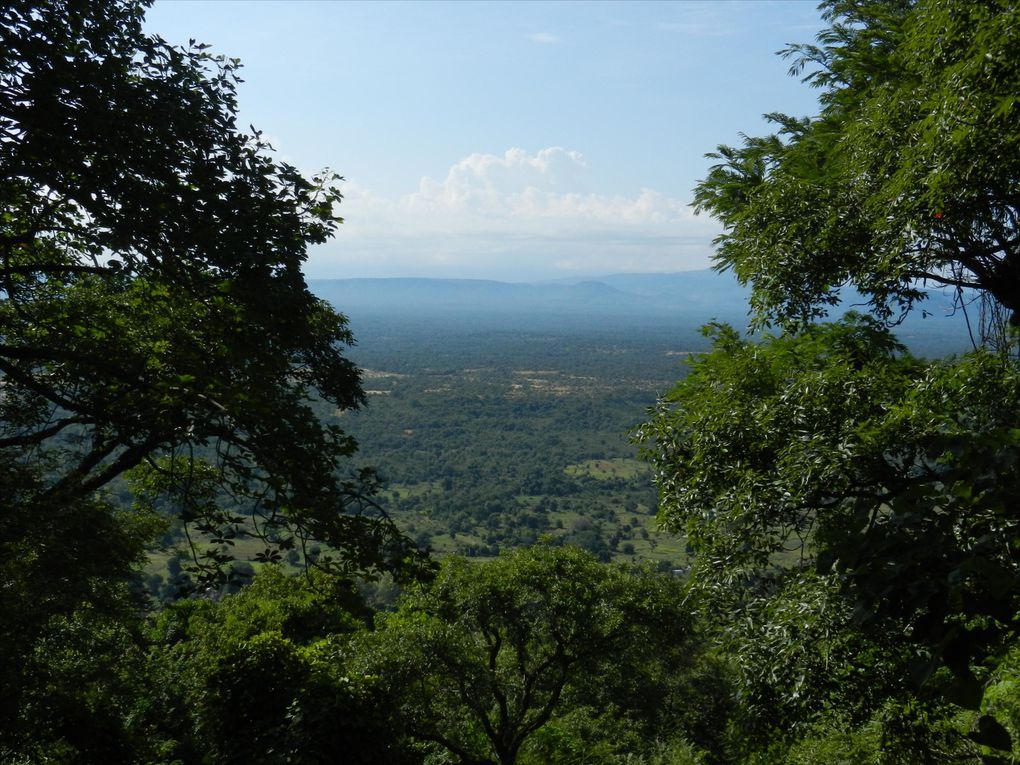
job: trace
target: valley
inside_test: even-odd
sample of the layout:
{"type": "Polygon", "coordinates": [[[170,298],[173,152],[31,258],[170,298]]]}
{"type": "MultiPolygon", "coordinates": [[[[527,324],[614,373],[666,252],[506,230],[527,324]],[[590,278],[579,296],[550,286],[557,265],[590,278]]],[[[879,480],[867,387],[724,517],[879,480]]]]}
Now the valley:
{"type": "MultiPolygon", "coordinates": [[[[629,437],[653,404],[684,374],[687,357],[709,348],[698,328],[707,321],[723,320],[741,328],[746,322],[746,293],[727,276],[708,271],[683,274],[617,275],[598,283],[533,285],[449,280],[406,279],[311,282],[311,288],[348,314],[358,343],[349,354],[363,369],[368,404],[356,412],[324,413],[359,441],[355,463],[376,469],[384,481],[383,507],[421,549],[490,559],[504,549],[529,545],[544,537],[581,546],[606,561],[651,562],[666,570],[686,566],[685,542],[658,529],[655,492],[649,471],[629,437]]],[[[961,321],[932,318],[903,327],[902,338],[918,354],[940,355],[967,347],[961,321]]]]}

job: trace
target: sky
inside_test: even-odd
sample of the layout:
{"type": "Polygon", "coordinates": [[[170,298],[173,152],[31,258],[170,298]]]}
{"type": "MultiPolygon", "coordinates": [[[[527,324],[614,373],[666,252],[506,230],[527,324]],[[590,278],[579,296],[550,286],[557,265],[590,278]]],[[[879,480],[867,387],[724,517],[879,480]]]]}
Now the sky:
{"type": "Polygon", "coordinates": [[[711,164],[705,152],[769,130],[761,115],[777,111],[803,117],[817,113],[817,92],[786,73],[790,64],[775,54],[791,42],[812,42],[823,24],[814,3],[805,0],[688,2],[381,2],[157,0],[147,13],[146,30],[179,45],[194,39],[243,62],[239,123],[260,129],[284,160],[310,175],[327,167],[343,176],[342,225],[331,242],[311,249],[305,270],[310,279],[398,276],[540,281],[629,272],[672,272],[709,267],[717,222],[691,209],[692,190],[711,164]]]}

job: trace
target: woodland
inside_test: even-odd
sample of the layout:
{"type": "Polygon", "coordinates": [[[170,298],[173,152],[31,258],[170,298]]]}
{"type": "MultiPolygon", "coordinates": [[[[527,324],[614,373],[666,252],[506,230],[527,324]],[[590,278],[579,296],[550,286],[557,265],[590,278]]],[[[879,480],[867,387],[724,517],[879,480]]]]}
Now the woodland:
{"type": "Polygon", "coordinates": [[[678,338],[649,333],[626,347],[609,336],[503,335],[504,361],[468,343],[416,362],[412,334],[373,350],[370,330],[353,347],[356,319],[312,293],[301,269],[310,248],[336,233],[342,196],[336,174],[304,176],[236,122],[240,63],[194,41],[180,48],[143,31],[144,1],[12,1],[0,8],[0,683],[0,763],[334,763],[628,765],[867,763],[1004,763],[1020,761],[1020,120],[1020,5],[1003,0],[828,0],[818,40],[787,49],[791,74],[819,92],[815,117],[768,116],[776,132],[718,147],[694,204],[721,224],[714,265],[750,289],[751,335],[718,321],[678,338]],[[972,347],[944,358],[911,353],[894,332],[904,318],[924,312],[929,288],[945,289],[967,320],[972,347]],[[847,287],[867,301],[854,312],[832,312],[847,287]]]}

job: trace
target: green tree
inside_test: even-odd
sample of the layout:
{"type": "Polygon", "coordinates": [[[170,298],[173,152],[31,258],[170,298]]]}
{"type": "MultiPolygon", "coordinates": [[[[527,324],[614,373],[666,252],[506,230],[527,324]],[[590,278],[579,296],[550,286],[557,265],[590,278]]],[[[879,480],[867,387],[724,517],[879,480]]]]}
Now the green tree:
{"type": "Polygon", "coordinates": [[[57,622],[86,607],[115,610],[123,604],[122,583],[156,530],[150,512],[115,509],[102,493],[130,468],[151,472],[136,477],[151,506],[176,515],[212,542],[202,550],[211,584],[229,561],[233,534],[256,533],[266,542],[265,561],[313,536],[340,554],[318,560],[345,572],[398,568],[418,555],[371,501],[372,479],[346,467],[356,444],[346,433],[316,417],[315,404],[348,410],[363,401],[358,370],[343,354],[352,339],[344,317],[309,293],[301,271],[308,247],[329,238],[338,224],[336,177],[328,173],[309,179],[274,158],[259,133],[236,128],[238,61],[209,54],[204,44],[178,48],[141,31],[145,2],[16,2],[0,8],[0,550],[0,647],[6,660],[0,674],[0,739],[18,732],[29,656],[57,622]]]}
{"type": "Polygon", "coordinates": [[[340,221],[333,209],[341,198],[328,172],[310,180],[272,158],[259,133],[245,134],[235,126],[238,61],[210,55],[203,44],[179,49],[141,31],[144,3],[127,0],[107,3],[17,2],[6,6],[0,26],[0,259],[0,367],[5,387],[0,409],[0,448],[11,463],[40,465],[40,490],[22,500],[48,507],[88,496],[130,468],[168,454],[175,481],[187,488],[195,449],[215,463],[232,507],[247,502],[267,523],[326,540],[357,566],[372,567],[408,551],[385,545],[388,530],[369,511],[357,481],[335,477],[356,445],[344,432],[314,416],[313,398],[345,410],[363,401],[358,371],[341,350],[352,341],[344,317],[310,294],[300,270],[309,246],[328,239],[340,221]]]}
{"type": "Polygon", "coordinates": [[[962,359],[924,363],[909,357],[877,320],[851,315],[836,324],[811,326],[796,334],[749,342],[724,325],[710,328],[715,348],[692,363],[690,374],[667,395],[638,435],[645,443],[659,483],[662,521],[686,537],[695,554],[691,582],[736,641],[749,703],[776,713],[763,715],[779,728],[807,721],[824,696],[856,720],[875,711],[887,696],[924,690],[976,710],[980,704],[987,661],[1016,636],[1020,570],[1013,552],[1020,534],[1012,500],[1020,490],[1020,435],[1015,414],[1020,406],[1020,366],[996,354],[977,350],[962,359]]]}
{"type": "Polygon", "coordinates": [[[161,525],[159,519],[114,508],[99,498],[89,497],[41,508],[34,500],[42,490],[40,478],[28,466],[5,462],[0,469],[0,608],[0,653],[6,658],[0,665],[0,760],[14,759],[12,752],[35,751],[34,757],[43,759],[49,745],[58,746],[67,733],[76,744],[86,744],[97,760],[122,760],[118,747],[129,745],[117,732],[125,722],[115,714],[129,712],[123,701],[128,686],[121,672],[104,675],[96,667],[114,666],[130,675],[130,667],[137,666],[135,616],[139,604],[131,600],[125,583],[142,558],[145,547],[161,525]],[[90,715],[98,736],[91,743],[82,737],[90,715]],[[106,692],[114,688],[115,702],[106,692]]]}
{"type": "Polygon", "coordinates": [[[739,612],[758,599],[775,600],[791,574],[815,571],[850,599],[854,624],[908,630],[919,651],[913,673],[921,681],[944,661],[958,677],[957,699],[973,708],[981,694],[971,669],[1016,630],[1020,570],[1013,557],[1018,527],[1011,500],[1020,489],[1020,430],[1015,425],[1020,399],[1020,366],[981,350],[959,360],[924,363],[910,357],[876,320],[852,314],[839,323],[812,325],[795,336],[769,337],[759,344],[740,339],[728,326],[711,327],[715,349],[693,363],[689,374],[667,395],[639,433],[657,470],[663,523],[686,537],[696,553],[692,584],[723,613],[739,612]]]}
{"type": "Polygon", "coordinates": [[[382,679],[353,672],[346,657],[349,637],[365,627],[370,614],[349,581],[318,572],[289,577],[276,567],[265,567],[246,588],[217,602],[193,599],[170,604],[154,619],[148,631],[149,655],[147,670],[154,688],[149,694],[149,707],[158,714],[169,758],[185,762],[312,763],[348,762],[369,765],[409,761],[393,711],[396,703],[385,694],[382,679]]]}
{"type": "MultiPolygon", "coordinates": [[[[894,323],[924,298],[926,286],[953,289],[960,307],[981,302],[980,342],[1003,351],[1020,311],[1017,177],[1018,9],[1015,3],[967,3],[954,0],[832,0],[822,5],[827,26],[814,45],[793,45],[785,52],[795,73],[820,89],[820,112],[815,118],[768,115],[780,130],[710,155],[720,160],[696,189],[696,206],[721,220],[715,266],[751,285],[755,325],[777,324],[788,334],[749,344],[727,327],[713,327],[714,350],[693,363],[690,375],[663,400],[639,435],[656,467],[663,521],[687,536],[697,557],[691,582],[739,644],[745,690],[761,709],[782,705],[775,727],[813,720],[804,698],[836,710],[852,728],[890,704],[904,712],[887,715],[881,735],[921,741],[929,702],[910,700],[918,692],[977,710],[995,658],[1017,635],[1017,519],[1012,508],[1018,487],[1018,366],[1003,353],[978,351],[956,361],[924,363],[907,356],[881,325],[894,323]],[[832,325],[810,325],[838,303],[845,285],[865,294],[878,321],[854,316],[832,325]],[[892,659],[874,663],[875,648],[888,647],[892,659]],[[815,681],[819,659],[832,683],[815,681]]],[[[1002,747],[1006,730],[988,715],[977,719],[970,738],[1002,747]]],[[[934,733],[914,756],[936,762],[947,751],[934,733]]]]}
{"type": "MultiPolygon", "coordinates": [[[[382,618],[377,630],[354,645],[365,672],[384,677],[400,700],[401,711],[411,736],[455,757],[462,763],[514,763],[524,756],[530,740],[552,723],[562,732],[571,727],[564,716],[587,703],[586,719],[614,709],[618,718],[662,713],[669,695],[657,684],[691,666],[697,652],[690,618],[682,605],[677,583],[672,577],[602,565],[592,555],[576,548],[540,545],[507,553],[484,565],[457,558],[446,558],[435,581],[406,595],[395,613],[382,618]]],[[[555,738],[545,737],[542,743],[548,749],[536,761],[557,762],[555,738]]]]}
{"type": "Polygon", "coordinates": [[[741,147],[722,146],[711,157],[721,160],[696,189],[696,205],[717,217],[725,228],[717,243],[716,267],[733,270],[741,282],[753,284],[752,303],[759,314],[786,322],[814,318],[839,299],[839,288],[850,283],[870,298],[875,309],[888,318],[922,298],[922,283],[962,290],[973,288],[1005,307],[1015,325],[1020,307],[1020,204],[1016,188],[1020,170],[1018,115],[1020,86],[1020,10],[1015,3],[954,0],[829,0],[822,5],[828,25],[815,45],[793,45],[783,53],[794,61],[791,69],[820,90],[821,112],[814,118],[768,115],[779,127],[778,135],[745,138],[741,147]]]}
{"type": "MultiPolygon", "coordinates": [[[[137,606],[121,588],[108,587],[111,591],[67,613],[56,613],[44,608],[47,618],[42,628],[33,628],[28,645],[4,643],[0,650],[19,661],[17,667],[3,666],[4,691],[11,695],[3,699],[3,728],[0,732],[0,762],[161,762],[173,743],[167,736],[162,712],[152,700],[159,695],[147,671],[147,654],[138,633],[137,606]]],[[[19,615],[7,613],[20,621],[19,615]]]]}

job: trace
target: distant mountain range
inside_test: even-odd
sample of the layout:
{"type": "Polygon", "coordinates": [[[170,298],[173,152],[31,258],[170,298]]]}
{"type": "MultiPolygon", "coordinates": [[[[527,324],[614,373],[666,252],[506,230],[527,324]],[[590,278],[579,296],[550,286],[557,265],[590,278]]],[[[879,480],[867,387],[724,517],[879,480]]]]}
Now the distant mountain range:
{"type": "Polygon", "coordinates": [[[731,277],[707,270],[660,274],[618,274],[592,279],[529,283],[515,283],[481,280],[409,278],[309,280],[311,290],[351,316],[387,314],[464,315],[536,316],[649,317],[681,316],[706,320],[716,316],[740,320],[746,315],[749,290],[740,287],[731,277]]]}
{"type": "MultiPolygon", "coordinates": [[[[349,317],[357,336],[362,337],[366,329],[375,331],[384,326],[400,331],[399,327],[434,327],[436,332],[513,331],[618,332],[692,330],[711,320],[725,321],[742,330],[747,325],[749,289],[739,285],[731,275],[708,270],[667,273],[622,273],[592,279],[562,280],[534,283],[512,283],[483,280],[408,278],[309,280],[310,289],[349,317]]],[[[952,312],[951,297],[934,290],[922,310],[916,310],[895,331],[915,352],[928,356],[962,352],[971,346],[963,315],[952,312]]],[[[843,304],[834,313],[863,305],[862,297],[848,289],[843,304]]]]}
{"type": "MultiPolygon", "coordinates": [[[[507,316],[519,314],[667,317],[702,317],[707,320],[715,316],[741,320],[747,315],[750,290],[739,285],[732,275],[705,269],[670,273],[620,273],[594,278],[524,283],[463,279],[401,278],[309,279],[311,290],[349,315],[381,315],[497,314],[507,316]]],[[[924,307],[936,320],[949,316],[952,307],[951,298],[934,291],[924,307]]],[[[849,290],[843,306],[849,308],[864,301],[855,293],[849,290]]]]}

